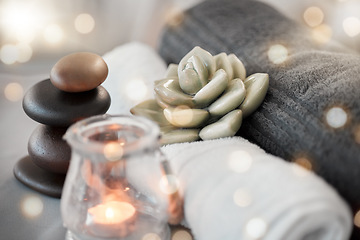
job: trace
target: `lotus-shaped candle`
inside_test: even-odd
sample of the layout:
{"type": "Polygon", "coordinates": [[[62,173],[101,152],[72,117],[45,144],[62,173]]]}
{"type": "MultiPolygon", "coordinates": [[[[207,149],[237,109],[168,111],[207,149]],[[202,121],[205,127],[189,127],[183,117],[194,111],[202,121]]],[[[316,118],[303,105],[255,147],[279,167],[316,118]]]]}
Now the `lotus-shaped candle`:
{"type": "Polygon", "coordinates": [[[162,136],[161,141],[164,144],[195,141],[201,139],[205,140],[225,137],[234,136],[239,129],[242,123],[242,119],[248,116],[258,108],[264,99],[268,88],[269,82],[268,74],[264,73],[256,73],[246,77],[246,71],[242,62],[233,54],[228,55],[223,53],[213,56],[208,52],[199,47],[195,47],[181,60],[179,64],[170,64],[166,74],[165,79],[156,81],[154,86],[155,94],[155,99],[145,101],[137,105],[130,110],[132,114],[146,117],[154,121],[159,124],[162,136]]]}

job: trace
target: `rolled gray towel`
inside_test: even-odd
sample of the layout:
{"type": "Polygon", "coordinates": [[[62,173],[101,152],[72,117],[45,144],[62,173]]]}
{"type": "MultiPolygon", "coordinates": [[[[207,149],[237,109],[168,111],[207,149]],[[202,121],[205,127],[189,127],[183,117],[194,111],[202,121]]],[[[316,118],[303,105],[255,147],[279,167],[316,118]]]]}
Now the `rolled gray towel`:
{"type": "MultiPolygon", "coordinates": [[[[159,48],[160,55],[168,62],[178,63],[183,56],[195,46],[199,46],[214,54],[222,52],[233,53],[243,61],[249,75],[256,72],[267,72],[270,77],[270,86],[264,102],[257,111],[245,120],[238,134],[257,144],[268,152],[292,162],[300,155],[308,160],[312,170],[334,186],[351,207],[355,215],[360,209],[360,66],[360,56],[333,41],[322,45],[313,40],[311,32],[307,29],[290,20],[266,4],[249,0],[209,0],[187,11],[181,25],[168,27],[164,32],[159,48]],[[269,57],[269,48],[279,43],[289,53],[283,63],[275,64],[269,57]]],[[[353,239],[360,239],[360,233],[353,233],[353,239]]],[[[355,226],[356,231],[360,232],[355,226]]]]}

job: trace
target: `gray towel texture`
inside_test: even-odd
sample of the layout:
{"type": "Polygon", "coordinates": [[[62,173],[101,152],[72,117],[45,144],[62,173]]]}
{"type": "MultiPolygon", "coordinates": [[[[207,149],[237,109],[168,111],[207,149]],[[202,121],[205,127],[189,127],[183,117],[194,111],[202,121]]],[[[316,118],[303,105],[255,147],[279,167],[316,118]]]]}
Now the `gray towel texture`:
{"type": "MultiPolygon", "coordinates": [[[[322,177],[335,188],[351,207],[355,215],[360,209],[360,66],[360,55],[334,42],[320,44],[314,40],[310,30],[290,20],[271,7],[263,3],[249,0],[208,0],[186,11],[182,24],[165,28],[159,48],[160,55],[169,63],[178,63],[183,56],[195,46],[199,46],[216,55],[221,52],[234,53],[243,61],[248,75],[257,72],[267,72],[270,77],[270,86],[265,100],[256,112],[244,120],[238,134],[255,143],[270,153],[292,162],[301,155],[310,161],[312,170],[322,177]],[[276,64],[269,59],[269,48],[276,44],[280,44],[288,50],[288,58],[282,63],[276,64]],[[329,109],[341,111],[332,111],[333,117],[341,122],[342,117],[346,117],[346,124],[340,128],[332,127],[327,118],[330,114],[329,109]]],[[[359,228],[355,227],[352,239],[360,239],[359,228]]]]}

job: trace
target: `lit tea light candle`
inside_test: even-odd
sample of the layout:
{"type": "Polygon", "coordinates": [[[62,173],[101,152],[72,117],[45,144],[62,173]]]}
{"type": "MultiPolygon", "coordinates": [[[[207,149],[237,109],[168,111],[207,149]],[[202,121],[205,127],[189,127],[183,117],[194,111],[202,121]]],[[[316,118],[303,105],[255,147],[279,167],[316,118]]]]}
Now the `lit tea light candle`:
{"type": "Polygon", "coordinates": [[[134,230],[134,227],[136,215],[136,210],[134,206],[126,202],[111,201],[103,204],[99,204],[89,209],[88,208],[88,213],[86,223],[90,232],[94,235],[101,237],[123,237],[127,235],[134,230]]]}

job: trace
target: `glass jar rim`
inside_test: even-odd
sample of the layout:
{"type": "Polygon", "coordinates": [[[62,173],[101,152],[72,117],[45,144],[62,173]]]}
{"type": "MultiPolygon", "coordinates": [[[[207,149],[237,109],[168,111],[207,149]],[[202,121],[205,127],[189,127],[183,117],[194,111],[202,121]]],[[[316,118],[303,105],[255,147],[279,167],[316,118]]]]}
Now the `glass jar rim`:
{"type": "Polygon", "coordinates": [[[134,141],[128,143],[123,146],[125,154],[132,153],[146,149],[151,148],[159,147],[160,131],[159,126],[152,121],[144,117],[131,115],[113,115],[106,114],[102,115],[96,115],[79,121],[70,126],[63,137],[71,147],[72,149],[86,152],[86,151],[94,153],[103,153],[107,143],[90,139],[89,136],[85,136],[84,133],[93,129],[99,129],[97,130],[105,129],[112,125],[135,127],[143,130],[143,134],[134,141]]]}

